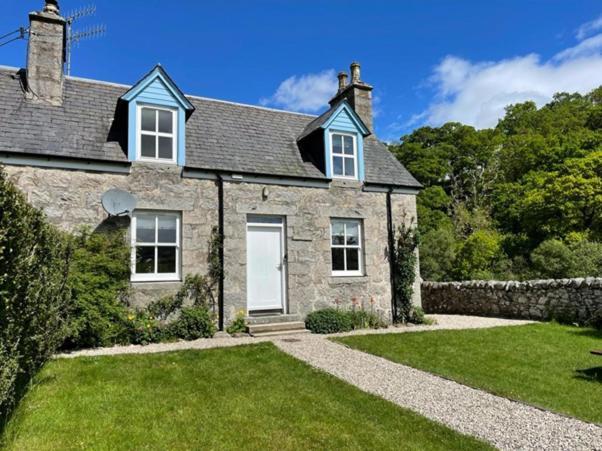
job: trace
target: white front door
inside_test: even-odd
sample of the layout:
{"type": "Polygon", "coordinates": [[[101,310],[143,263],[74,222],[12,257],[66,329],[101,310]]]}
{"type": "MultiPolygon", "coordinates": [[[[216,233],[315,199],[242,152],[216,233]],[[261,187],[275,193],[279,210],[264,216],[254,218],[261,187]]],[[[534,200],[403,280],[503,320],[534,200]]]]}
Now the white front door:
{"type": "Polygon", "coordinates": [[[250,216],[247,225],[247,302],[249,311],[284,309],[284,288],[284,231],[282,218],[274,217],[250,216]]]}

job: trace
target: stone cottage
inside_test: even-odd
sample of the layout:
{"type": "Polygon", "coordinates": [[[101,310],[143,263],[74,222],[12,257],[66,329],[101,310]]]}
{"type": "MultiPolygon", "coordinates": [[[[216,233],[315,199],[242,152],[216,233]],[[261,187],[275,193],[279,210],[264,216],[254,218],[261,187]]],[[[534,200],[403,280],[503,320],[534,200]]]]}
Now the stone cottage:
{"type": "MultiPolygon", "coordinates": [[[[387,317],[391,317],[392,283],[389,253],[393,230],[402,222],[416,218],[415,197],[421,186],[373,134],[372,87],[361,80],[359,63],[352,63],[349,82],[346,73],[339,74],[339,86],[324,114],[313,116],[183,94],[161,65],[154,68],[133,86],[63,76],[66,20],[60,15],[57,1],[47,1],[43,11],[31,13],[26,69],[0,67],[0,161],[12,181],[57,225],[71,231],[85,224],[96,228],[109,218],[101,203],[101,195],[114,188],[132,194],[137,206],[124,219],[131,245],[131,280],[135,305],[142,306],[164,294],[175,291],[187,274],[207,272],[209,245],[213,229],[221,231],[224,246],[220,256],[223,273],[219,296],[219,321],[222,328],[241,309],[250,317],[277,323],[301,319],[310,311],[338,303],[371,303],[387,317]]],[[[419,277],[416,278],[415,303],[420,303],[419,277]]]]}

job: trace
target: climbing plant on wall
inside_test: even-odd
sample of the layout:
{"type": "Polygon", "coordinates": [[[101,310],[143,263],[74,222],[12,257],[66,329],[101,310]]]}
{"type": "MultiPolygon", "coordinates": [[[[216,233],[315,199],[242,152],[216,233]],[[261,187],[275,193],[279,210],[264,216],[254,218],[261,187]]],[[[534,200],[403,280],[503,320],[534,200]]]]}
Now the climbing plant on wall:
{"type": "Polygon", "coordinates": [[[402,224],[397,230],[393,252],[393,272],[394,290],[393,321],[396,323],[405,323],[411,321],[412,307],[413,287],[416,275],[417,256],[416,251],[420,241],[418,232],[415,226],[413,220],[408,223],[404,219],[402,224]]]}

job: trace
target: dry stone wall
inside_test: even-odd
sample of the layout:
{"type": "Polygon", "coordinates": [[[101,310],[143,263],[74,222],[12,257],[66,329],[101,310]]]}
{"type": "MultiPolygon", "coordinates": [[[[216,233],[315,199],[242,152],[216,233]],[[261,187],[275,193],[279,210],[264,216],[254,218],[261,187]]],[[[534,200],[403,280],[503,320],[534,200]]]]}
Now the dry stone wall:
{"type": "Polygon", "coordinates": [[[595,311],[602,308],[602,278],[577,278],[573,279],[545,280],[534,280],[522,282],[510,281],[478,281],[438,283],[432,282],[423,282],[421,290],[423,307],[427,313],[462,314],[540,320],[556,319],[583,322],[587,321],[595,311]]]}

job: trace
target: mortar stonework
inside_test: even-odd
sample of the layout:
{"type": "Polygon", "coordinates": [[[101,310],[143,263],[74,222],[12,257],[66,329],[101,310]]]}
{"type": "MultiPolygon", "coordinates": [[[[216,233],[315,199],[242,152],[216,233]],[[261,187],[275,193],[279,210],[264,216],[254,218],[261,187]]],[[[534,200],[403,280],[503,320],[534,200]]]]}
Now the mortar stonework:
{"type": "MultiPolygon", "coordinates": [[[[252,214],[283,216],[286,226],[286,251],[289,257],[286,272],[286,311],[303,316],[316,309],[333,306],[337,300],[343,307],[350,308],[354,298],[370,310],[370,298],[375,302],[374,309],[390,321],[391,309],[390,275],[388,257],[386,194],[363,192],[359,183],[334,181],[329,189],[224,182],[224,321],[227,325],[239,310],[247,311],[246,283],[246,233],[247,215],[252,214]],[[363,250],[365,275],[360,277],[331,277],[330,222],[331,218],[357,218],[363,221],[363,250]],[[266,199],[265,186],[270,191],[266,199]]],[[[215,181],[181,178],[181,168],[168,165],[133,163],[130,175],[112,174],[16,166],[5,166],[9,179],[24,192],[31,203],[45,212],[51,222],[68,231],[74,231],[83,225],[97,228],[108,218],[100,202],[101,194],[113,187],[131,192],[138,200],[138,209],[176,211],[182,213],[182,275],[207,272],[208,249],[212,230],[218,223],[218,189],[215,181]]],[[[133,305],[142,307],[164,295],[176,292],[180,283],[133,283],[133,305]]],[[[416,218],[415,195],[392,194],[393,219],[396,227],[404,220],[408,222],[416,218]]],[[[420,305],[420,280],[417,276],[414,304],[420,305]]]]}
{"type": "MultiPolygon", "coordinates": [[[[283,216],[286,226],[286,251],[288,255],[287,280],[287,313],[304,315],[316,309],[336,306],[337,301],[345,308],[350,308],[354,298],[367,309],[371,309],[370,298],[375,301],[374,307],[385,319],[390,320],[391,310],[391,298],[387,235],[386,194],[362,192],[358,183],[345,183],[334,181],[330,189],[270,186],[267,200],[262,196],[264,185],[242,183],[238,184],[226,184],[224,191],[225,226],[224,233],[225,282],[225,319],[231,319],[237,310],[246,310],[246,229],[247,215],[251,214],[283,216]],[[365,275],[360,277],[331,277],[330,222],[331,218],[357,218],[363,221],[363,250],[365,275]]],[[[403,219],[405,210],[407,220],[416,216],[414,195],[393,195],[394,223],[403,219]]],[[[420,288],[415,291],[415,304],[420,304],[420,288]]]]}
{"type": "MultiPolygon", "coordinates": [[[[182,178],[180,168],[167,165],[134,163],[129,175],[37,168],[21,166],[6,166],[5,170],[13,183],[23,191],[32,205],[43,210],[51,222],[65,230],[75,231],[82,226],[88,226],[94,229],[101,225],[108,217],[101,204],[101,195],[110,188],[118,188],[131,192],[138,199],[137,208],[142,209],[181,212],[182,218],[181,224],[182,274],[207,273],[208,246],[213,226],[217,225],[218,198],[216,182],[182,178]]],[[[158,297],[176,292],[179,284],[169,283],[134,283],[132,293],[132,305],[142,307],[158,297]]]]}

